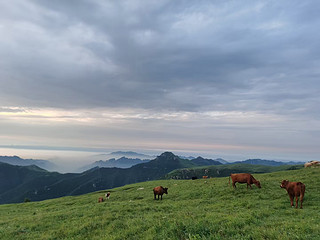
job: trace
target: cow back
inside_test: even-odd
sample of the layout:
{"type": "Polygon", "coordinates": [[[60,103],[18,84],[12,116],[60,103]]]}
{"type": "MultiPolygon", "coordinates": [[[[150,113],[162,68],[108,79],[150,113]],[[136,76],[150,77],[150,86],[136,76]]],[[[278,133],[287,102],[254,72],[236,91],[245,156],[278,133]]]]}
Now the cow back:
{"type": "Polygon", "coordinates": [[[162,186],[157,186],[159,187],[155,187],[153,190],[154,193],[160,195],[164,193],[164,190],[162,186]]]}
{"type": "Polygon", "coordinates": [[[249,180],[251,180],[251,176],[252,178],[251,174],[245,173],[239,173],[237,174],[231,174],[231,178],[233,182],[245,183],[249,180]]]}

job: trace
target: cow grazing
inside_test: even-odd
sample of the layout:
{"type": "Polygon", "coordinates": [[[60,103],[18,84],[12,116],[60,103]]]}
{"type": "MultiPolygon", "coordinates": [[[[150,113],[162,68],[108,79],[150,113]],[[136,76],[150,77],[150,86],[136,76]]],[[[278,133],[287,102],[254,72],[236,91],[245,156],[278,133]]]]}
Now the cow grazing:
{"type": "Polygon", "coordinates": [[[258,188],[261,188],[260,182],[255,179],[251,174],[245,173],[239,173],[237,174],[232,174],[230,175],[229,180],[229,185],[230,183],[230,178],[231,176],[232,182],[233,189],[234,188],[236,188],[236,185],[234,185],[238,182],[239,183],[247,183],[247,190],[249,185],[252,190],[251,184],[255,184],[258,188]]]}
{"type": "Polygon", "coordinates": [[[156,200],[156,196],[158,196],[158,200],[159,200],[159,196],[161,196],[161,201],[162,199],[162,195],[165,194],[163,193],[168,194],[167,189],[168,191],[168,188],[164,188],[161,186],[157,186],[159,187],[155,187],[153,190],[154,194],[154,200],[156,200]]]}
{"type": "Polygon", "coordinates": [[[107,192],[105,195],[106,199],[109,199],[110,197],[110,192],[107,192]]]}
{"type": "Polygon", "coordinates": [[[191,180],[195,180],[199,178],[195,176],[191,178],[193,179],[191,180]]]}
{"type": "Polygon", "coordinates": [[[206,179],[208,178],[208,176],[204,176],[201,178],[206,179]]]}
{"type": "Polygon", "coordinates": [[[98,202],[98,203],[103,202],[104,202],[104,201],[103,197],[99,197],[98,202]]]}
{"type": "Polygon", "coordinates": [[[281,183],[280,187],[286,189],[290,198],[290,202],[292,207],[293,207],[293,201],[295,196],[296,200],[296,208],[298,208],[298,202],[300,196],[300,206],[301,210],[303,208],[302,203],[303,205],[303,199],[305,191],[305,185],[301,182],[290,182],[287,180],[283,180],[281,183]]]}
{"type": "Polygon", "coordinates": [[[306,162],[304,165],[305,168],[309,167],[316,166],[320,165],[320,162],[318,161],[309,161],[311,162],[306,162]]]}
{"type": "Polygon", "coordinates": [[[310,167],[314,164],[310,162],[306,162],[304,165],[305,169],[306,168],[310,167]]]}

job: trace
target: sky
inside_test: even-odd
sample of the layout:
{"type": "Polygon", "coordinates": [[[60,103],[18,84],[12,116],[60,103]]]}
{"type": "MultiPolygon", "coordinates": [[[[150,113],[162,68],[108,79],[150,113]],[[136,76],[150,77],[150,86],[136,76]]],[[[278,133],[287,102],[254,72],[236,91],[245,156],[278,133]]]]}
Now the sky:
{"type": "Polygon", "coordinates": [[[29,0],[0,1],[0,155],[16,155],[33,158],[62,156],[75,152],[105,152],[117,150],[131,150],[144,153],[160,153],[164,151],[215,158],[222,157],[232,160],[252,158],[277,159],[300,161],[319,160],[320,116],[320,2],[295,0],[279,1],[208,1],[130,0],[116,1],[88,0],[29,0]]]}

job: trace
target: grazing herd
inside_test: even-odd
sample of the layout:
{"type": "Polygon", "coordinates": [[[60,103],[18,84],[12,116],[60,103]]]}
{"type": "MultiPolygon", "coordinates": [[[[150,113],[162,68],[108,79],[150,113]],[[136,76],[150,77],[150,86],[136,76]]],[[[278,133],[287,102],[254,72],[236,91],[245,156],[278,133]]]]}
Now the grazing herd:
{"type": "MultiPolygon", "coordinates": [[[[298,202],[300,196],[300,207],[302,210],[303,206],[302,208],[303,199],[305,191],[305,185],[301,182],[290,182],[287,180],[283,180],[281,183],[280,187],[286,189],[290,198],[291,206],[293,206],[293,201],[295,197],[296,199],[296,208],[298,208],[298,202]]],[[[229,180],[229,186],[230,184],[230,178],[231,176],[232,182],[233,189],[234,188],[236,188],[236,183],[247,183],[247,190],[249,185],[252,189],[251,184],[255,184],[258,188],[262,188],[260,182],[255,179],[251,174],[245,173],[239,173],[237,174],[232,174],[230,175],[229,180]]]]}
{"type": "MultiPolygon", "coordinates": [[[[298,208],[298,201],[300,198],[300,207],[302,210],[303,206],[303,201],[305,190],[305,185],[301,182],[290,182],[287,180],[283,180],[281,183],[280,187],[286,189],[290,198],[290,202],[292,207],[294,206],[293,202],[295,197],[296,204],[295,207],[298,208]]],[[[239,173],[237,174],[231,174],[229,177],[229,186],[230,184],[230,179],[231,177],[233,189],[234,188],[236,188],[236,183],[246,183],[247,185],[247,190],[249,185],[252,190],[251,184],[255,184],[258,188],[261,188],[261,185],[259,181],[254,178],[251,174],[247,173],[239,173]]],[[[154,200],[157,200],[162,199],[163,194],[168,194],[168,188],[162,187],[163,186],[158,186],[153,189],[154,196],[154,200]]],[[[105,194],[105,196],[106,200],[110,198],[110,192],[109,192],[105,194]]],[[[99,197],[98,202],[104,202],[104,198],[103,197],[99,197]]],[[[192,180],[198,179],[194,177],[193,176],[192,180]]],[[[203,178],[206,179],[208,178],[203,178]]]]}
{"type": "MultiPolygon", "coordinates": [[[[110,192],[107,192],[105,195],[105,199],[108,200],[110,197],[110,192]]],[[[99,203],[104,202],[104,198],[103,197],[99,197],[98,202],[99,203]]]]}
{"type": "MultiPolygon", "coordinates": [[[[282,180],[280,187],[285,188],[288,194],[290,199],[291,207],[294,207],[294,200],[295,198],[295,207],[298,208],[298,202],[300,198],[300,208],[303,209],[303,201],[305,190],[305,185],[301,182],[290,182],[287,180],[282,180]]],[[[251,185],[254,184],[259,188],[261,188],[260,181],[256,180],[251,174],[247,173],[238,173],[236,174],[231,174],[229,177],[229,186],[230,184],[230,177],[232,181],[232,185],[235,190],[236,186],[236,183],[247,184],[247,190],[249,186],[252,189],[251,185]]],[[[163,186],[158,186],[153,189],[154,196],[154,200],[162,199],[163,194],[168,194],[168,188],[162,187],[163,186]]],[[[304,164],[305,168],[313,166],[320,165],[320,161],[311,161],[304,164]]],[[[106,200],[110,198],[110,191],[104,195],[106,200]]],[[[104,198],[99,196],[98,202],[104,202],[104,198]]],[[[192,181],[198,179],[197,177],[192,177],[192,181]]],[[[209,176],[203,176],[202,179],[207,179],[209,176]]]]}

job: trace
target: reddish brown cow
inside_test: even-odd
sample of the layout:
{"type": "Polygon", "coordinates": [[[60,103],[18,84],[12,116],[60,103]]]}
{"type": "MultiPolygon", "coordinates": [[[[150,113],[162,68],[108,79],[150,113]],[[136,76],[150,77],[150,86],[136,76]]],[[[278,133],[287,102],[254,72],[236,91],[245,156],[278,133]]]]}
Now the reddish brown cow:
{"type": "Polygon", "coordinates": [[[208,178],[208,176],[204,176],[201,178],[206,179],[208,178]]]}
{"type": "Polygon", "coordinates": [[[98,202],[98,203],[103,202],[104,202],[104,201],[103,197],[99,197],[98,202]]]}
{"type": "Polygon", "coordinates": [[[235,189],[236,187],[236,185],[234,185],[238,182],[239,183],[247,183],[247,190],[249,185],[252,190],[251,184],[255,184],[258,188],[261,188],[260,182],[255,179],[251,174],[245,173],[239,173],[237,174],[232,174],[230,175],[229,180],[229,185],[230,183],[230,178],[231,176],[232,182],[232,184],[235,189]]]}
{"type": "Polygon", "coordinates": [[[287,180],[283,180],[281,183],[280,187],[286,189],[290,198],[290,202],[292,207],[293,207],[293,201],[295,196],[296,200],[296,208],[298,208],[298,200],[300,195],[300,206],[301,210],[303,208],[302,204],[305,191],[305,185],[301,182],[290,182],[287,180]]]}
{"type": "Polygon", "coordinates": [[[159,201],[159,196],[161,196],[161,201],[162,199],[162,195],[165,194],[163,193],[168,194],[167,190],[169,189],[167,188],[163,188],[162,186],[158,186],[159,187],[155,187],[153,190],[154,194],[154,200],[156,200],[156,195],[158,195],[158,199],[159,201]]]}

